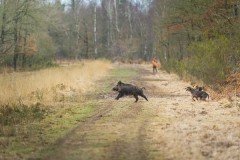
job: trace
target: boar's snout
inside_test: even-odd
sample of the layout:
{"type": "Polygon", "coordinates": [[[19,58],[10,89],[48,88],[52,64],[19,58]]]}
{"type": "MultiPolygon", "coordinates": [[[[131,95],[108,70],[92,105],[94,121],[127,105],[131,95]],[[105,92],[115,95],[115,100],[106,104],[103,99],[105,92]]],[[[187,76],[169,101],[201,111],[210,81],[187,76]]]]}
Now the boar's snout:
{"type": "Polygon", "coordinates": [[[114,91],[118,91],[118,87],[116,86],[111,89],[114,91]]]}

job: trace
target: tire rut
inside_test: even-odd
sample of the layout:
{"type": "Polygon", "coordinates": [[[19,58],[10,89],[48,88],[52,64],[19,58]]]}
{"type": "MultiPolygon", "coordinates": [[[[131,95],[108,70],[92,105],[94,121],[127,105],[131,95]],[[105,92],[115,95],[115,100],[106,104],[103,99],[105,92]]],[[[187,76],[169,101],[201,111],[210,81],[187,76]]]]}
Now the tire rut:
{"type": "Polygon", "coordinates": [[[147,127],[147,116],[144,116],[144,105],[135,103],[132,103],[128,100],[129,105],[124,102],[115,109],[112,107],[112,103],[109,103],[102,109],[96,114],[89,118],[85,121],[81,123],[66,136],[60,140],[53,146],[54,150],[53,154],[43,159],[59,160],[64,159],[81,159],[102,160],[100,159],[109,160],[117,160],[126,159],[133,160],[137,159],[139,160],[143,160],[147,159],[147,152],[144,145],[144,140],[146,135],[145,130],[146,125],[147,127]]]}
{"type": "Polygon", "coordinates": [[[146,160],[148,156],[147,150],[146,150],[144,141],[146,136],[146,132],[145,128],[147,125],[147,117],[143,117],[144,113],[143,107],[145,107],[144,105],[140,105],[134,104],[130,106],[129,105],[128,110],[127,110],[119,115],[118,120],[118,121],[122,121],[122,123],[126,123],[126,124],[121,130],[121,134],[123,135],[119,137],[110,145],[109,150],[110,148],[109,153],[110,155],[108,159],[119,160],[123,159],[134,160],[138,159],[139,160],[146,160]]]}
{"type": "Polygon", "coordinates": [[[54,160],[69,159],[69,157],[72,157],[72,151],[76,151],[74,150],[79,147],[82,148],[83,148],[88,145],[87,142],[91,139],[88,137],[88,133],[93,131],[92,125],[93,125],[98,121],[104,117],[106,115],[113,110],[113,107],[111,102],[107,104],[109,105],[104,106],[100,106],[102,107],[100,108],[90,116],[80,122],[78,126],[71,130],[68,134],[61,138],[51,147],[52,151],[52,153],[43,159],[50,160],[48,159],[54,160]]]}

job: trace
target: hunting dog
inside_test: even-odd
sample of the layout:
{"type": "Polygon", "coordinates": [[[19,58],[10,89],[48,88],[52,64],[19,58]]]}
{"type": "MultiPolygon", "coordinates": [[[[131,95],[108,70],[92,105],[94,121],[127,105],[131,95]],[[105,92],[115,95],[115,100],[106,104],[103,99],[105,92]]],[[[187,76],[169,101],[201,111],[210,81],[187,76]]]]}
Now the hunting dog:
{"type": "Polygon", "coordinates": [[[193,88],[199,91],[205,91],[205,87],[203,86],[194,85],[193,88]]]}
{"type": "Polygon", "coordinates": [[[187,87],[186,90],[187,91],[188,91],[192,94],[192,98],[195,102],[194,98],[198,100],[199,97],[201,99],[199,100],[203,100],[206,101],[207,97],[209,100],[209,94],[204,91],[201,89],[202,90],[198,89],[195,89],[191,87],[187,87]]]}
{"type": "Polygon", "coordinates": [[[131,95],[133,95],[134,96],[136,100],[135,102],[137,102],[139,98],[137,97],[140,96],[144,98],[145,98],[146,101],[148,101],[147,97],[144,95],[143,90],[144,89],[146,88],[142,87],[144,88],[140,88],[131,84],[127,84],[120,81],[119,81],[116,86],[112,88],[113,91],[117,91],[119,93],[117,97],[115,99],[117,100],[122,97],[126,95],[126,96],[131,95]]]}

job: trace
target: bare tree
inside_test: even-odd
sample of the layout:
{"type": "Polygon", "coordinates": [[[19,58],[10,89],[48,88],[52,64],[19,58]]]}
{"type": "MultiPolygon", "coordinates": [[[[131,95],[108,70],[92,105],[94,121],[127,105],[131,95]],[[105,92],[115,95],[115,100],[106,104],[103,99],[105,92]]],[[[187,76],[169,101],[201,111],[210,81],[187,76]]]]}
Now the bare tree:
{"type": "Polygon", "coordinates": [[[132,3],[131,2],[130,4],[131,0],[127,6],[127,10],[128,20],[130,31],[130,38],[132,41],[133,34],[132,36],[133,31],[132,24],[132,17],[131,8],[130,8],[132,3]]]}
{"type": "Polygon", "coordinates": [[[94,49],[95,57],[98,53],[97,44],[97,5],[95,1],[94,6],[94,49]]]}

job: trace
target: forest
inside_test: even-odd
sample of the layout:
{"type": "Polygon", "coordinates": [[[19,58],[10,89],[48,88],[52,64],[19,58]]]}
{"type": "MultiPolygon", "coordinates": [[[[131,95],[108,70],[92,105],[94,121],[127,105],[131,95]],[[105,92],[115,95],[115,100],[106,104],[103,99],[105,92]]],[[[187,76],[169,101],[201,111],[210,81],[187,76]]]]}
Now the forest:
{"type": "Polygon", "coordinates": [[[239,72],[240,49],[239,4],[239,0],[186,0],[182,1],[174,0],[141,0],[137,1],[131,0],[74,0],[63,2],[60,0],[44,0],[40,1],[36,0],[0,0],[0,67],[11,67],[15,70],[30,68],[40,68],[54,65],[54,61],[61,59],[88,59],[105,58],[113,60],[126,61],[149,61],[152,57],[157,56],[161,62],[164,69],[176,72],[181,76],[191,75],[209,84],[216,83],[222,83],[230,74],[239,72]]]}
{"type": "Polygon", "coordinates": [[[0,160],[56,160],[157,160],[186,160],[190,159],[199,160],[209,159],[228,160],[240,160],[240,154],[240,26],[240,0],[234,0],[0,0],[0,160]],[[155,57],[159,68],[154,68],[150,62],[155,57]],[[144,93],[145,100],[140,96],[144,93]]]}

